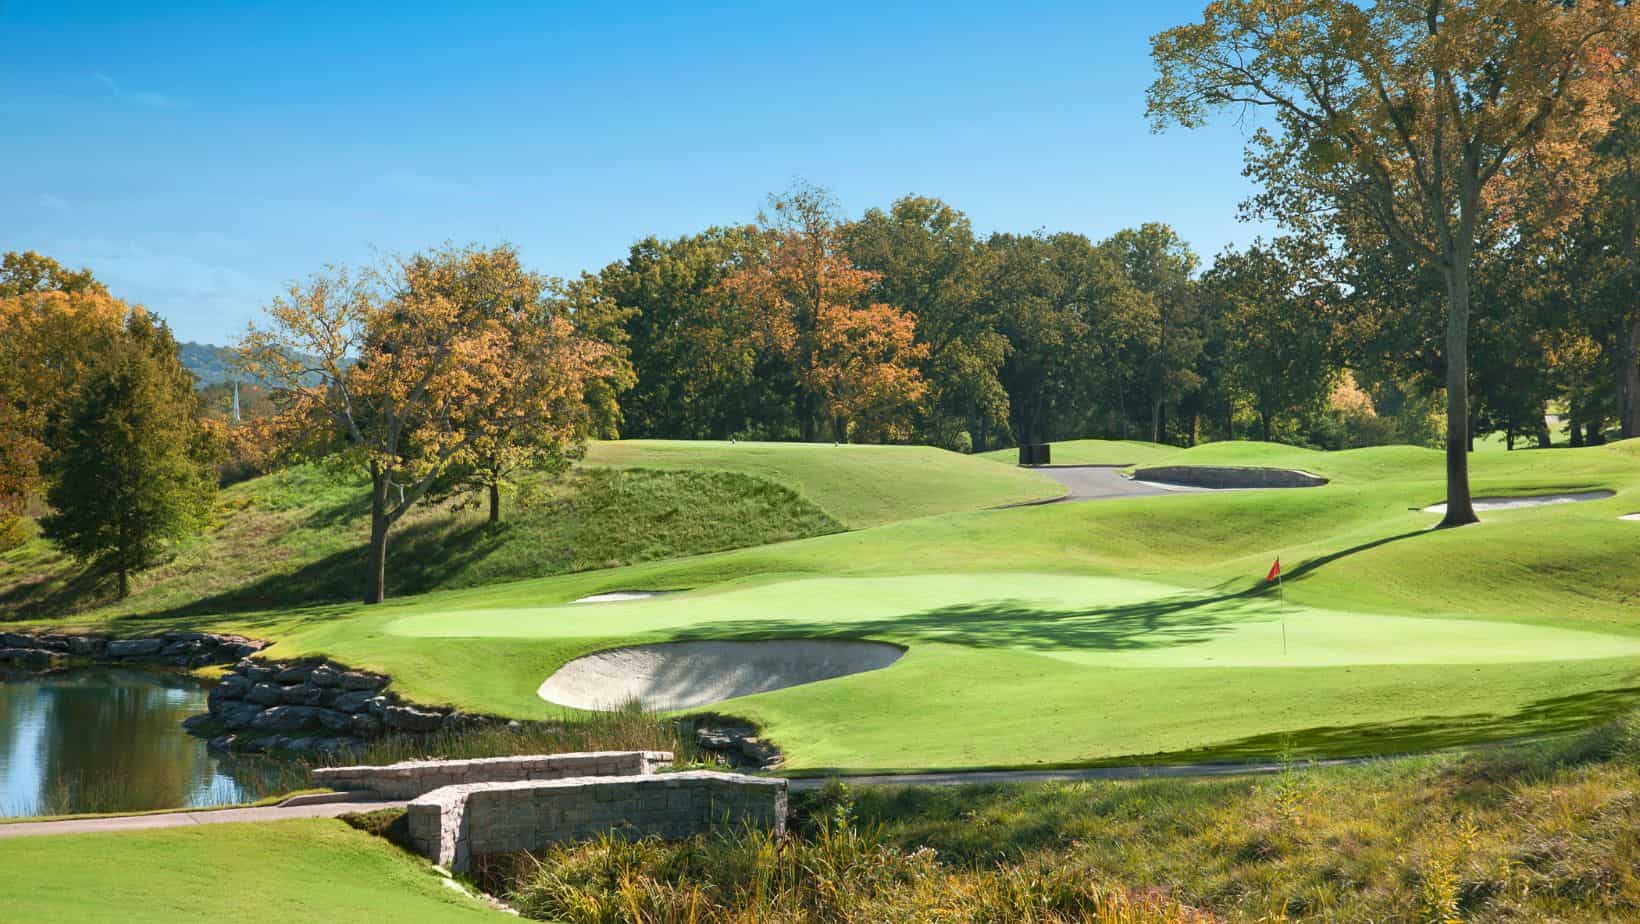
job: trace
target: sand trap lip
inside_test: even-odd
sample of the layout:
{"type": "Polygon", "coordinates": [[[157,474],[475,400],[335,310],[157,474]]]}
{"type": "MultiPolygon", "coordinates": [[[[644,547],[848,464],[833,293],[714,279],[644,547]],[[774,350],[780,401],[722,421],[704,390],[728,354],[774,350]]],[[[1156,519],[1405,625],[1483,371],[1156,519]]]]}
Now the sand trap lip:
{"type": "Polygon", "coordinates": [[[1620,520],[1640,522],[1640,512],[1620,516],[1620,520]]]}
{"type": "MultiPolygon", "coordinates": [[[[1582,492],[1563,493],[1510,497],[1481,497],[1472,499],[1472,505],[1477,511],[1486,510],[1506,510],[1600,500],[1612,497],[1614,493],[1608,489],[1582,492]]],[[[1427,513],[1444,514],[1446,510],[1446,503],[1442,502],[1421,509],[1427,513]]]]}
{"type": "Polygon", "coordinates": [[[724,700],[886,668],[896,662],[906,650],[893,644],[853,640],[785,639],[760,641],[690,641],[621,647],[593,653],[566,663],[540,686],[537,695],[550,703],[594,711],[616,709],[635,701],[647,710],[691,709],[724,700]]]}
{"type": "Polygon", "coordinates": [[[624,590],[606,592],[594,594],[575,599],[570,603],[579,604],[617,602],[622,602],[648,599],[664,595],[675,591],[650,591],[624,590]]]}

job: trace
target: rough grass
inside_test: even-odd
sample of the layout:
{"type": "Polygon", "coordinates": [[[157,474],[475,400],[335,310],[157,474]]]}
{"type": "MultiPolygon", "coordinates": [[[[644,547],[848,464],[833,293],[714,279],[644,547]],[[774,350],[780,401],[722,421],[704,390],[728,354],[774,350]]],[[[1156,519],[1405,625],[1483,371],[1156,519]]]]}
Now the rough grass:
{"type": "Polygon", "coordinates": [[[5,870],[5,899],[0,904],[0,921],[118,921],[127,924],[171,924],[179,921],[240,920],[249,913],[278,920],[357,922],[445,922],[505,920],[480,902],[448,887],[427,863],[339,820],[316,819],[250,824],[213,824],[151,831],[45,836],[0,840],[0,870],[5,870]]]}
{"type": "MultiPolygon", "coordinates": [[[[471,497],[412,511],[391,539],[390,592],[397,595],[488,584],[766,544],[838,531],[838,522],[778,484],[728,472],[594,469],[574,471],[562,479],[524,478],[520,490],[504,498],[502,523],[493,526],[471,497]]],[[[217,613],[353,599],[360,593],[368,526],[366,485],[352,474],[303,465],[229,488],[222,493],[209,532],[181,547],[172,560],[137,577],[130,599],[113,601],[107,582],[90,575],[41,539],[0,556],[0,616],[54,616],[93,609],[101,615],[217,613]]]]}
{"type": "Polygon", "coordinates": [[[1175,780],[829,790],[797,797],[793,836],[782,844],[761,833],[730,833],[673,843],[602,840],[493,865],[490,884],[533,918],[582,922],[653,920],[838,922],[849,921],[1611,921],[1640,919],[1640,726],[1632,717],[1584,734],[1537,744],[1336,768],[1294,767],[1274,776],[1205,781],[1175,780]]]}

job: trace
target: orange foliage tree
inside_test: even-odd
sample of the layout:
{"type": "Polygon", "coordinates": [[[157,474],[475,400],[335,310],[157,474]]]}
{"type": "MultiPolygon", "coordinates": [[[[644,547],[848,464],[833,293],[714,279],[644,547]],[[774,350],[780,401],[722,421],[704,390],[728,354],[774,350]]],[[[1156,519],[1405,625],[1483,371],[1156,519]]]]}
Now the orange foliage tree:
{"type": "Polygon", "coordinates": [[[728,277],[720,287],[745,348],[779,356],[788,370],[789,387],[794,391],[800,435],[806,441],[818,437],[821,421],[828,422],[835,438],[900,439],[908,437],[915,412],[927,389],[917,365],[927,358],[927,345],[915,343],[916,317],[912,313],[869,299],[881,275],[856,268],[841,250],[834,202],[823,189],[800,184],[788,193],[770,198],[771,212],[760,217],[768,238],[768,257],[728,277]]]}
{"type": "Polygon", "coordinates": [[[252,328],[241,345],[248,370],[275,385],[281,426],[288,443],[319,452],[331,452],[364,468],[371,480],[371,525],[365,603],[384,600],[389,530],[404,514],[449,476],[539,453],[565,452],[585,438],[587,384],[608,375],[609,346],[581,335],[567,316],[554,310],[544,278],[522,270],[512,247],[491,249],[444,249],[413,257],[379,271],[330,270],[292,288],[268,307],[269,325],[252,328]]]}

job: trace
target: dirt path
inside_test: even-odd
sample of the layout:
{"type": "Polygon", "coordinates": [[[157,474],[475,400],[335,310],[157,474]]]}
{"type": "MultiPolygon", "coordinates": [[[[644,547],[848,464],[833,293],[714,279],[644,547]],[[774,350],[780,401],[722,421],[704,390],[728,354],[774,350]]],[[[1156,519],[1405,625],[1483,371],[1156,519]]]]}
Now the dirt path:
{"type": "Polygon", "coordinates": [[[309,802],[298,799],[272,806],[211,810],[207,809],[147,814],[0,824],[0,839],[41,835],[111,832],[170,828],[219,823],[276,821],[301,818],[334,817],[352,813],[405,807],[406,801],[366,801],[355,797],[335,801],[309,802]]]}

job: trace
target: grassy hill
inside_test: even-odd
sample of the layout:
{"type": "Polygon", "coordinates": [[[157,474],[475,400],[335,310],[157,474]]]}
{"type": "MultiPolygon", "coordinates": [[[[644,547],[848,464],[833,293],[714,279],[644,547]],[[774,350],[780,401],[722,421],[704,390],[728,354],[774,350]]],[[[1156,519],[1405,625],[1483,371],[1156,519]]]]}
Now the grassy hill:
{"type": "Polygon", "coordinates": [[[856,529],[906,519],[1048,499],[1064,493],[1061,487],[1028,471],[1000,469],[982,464],[977,458],[930,447],[691,441],[630,440],[592,443],[587,458],[588,464],[619,467],[680,468],[730,471],[766,479],[788,487],[848,527],[856,529]]]}

